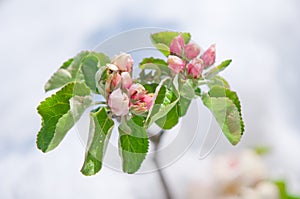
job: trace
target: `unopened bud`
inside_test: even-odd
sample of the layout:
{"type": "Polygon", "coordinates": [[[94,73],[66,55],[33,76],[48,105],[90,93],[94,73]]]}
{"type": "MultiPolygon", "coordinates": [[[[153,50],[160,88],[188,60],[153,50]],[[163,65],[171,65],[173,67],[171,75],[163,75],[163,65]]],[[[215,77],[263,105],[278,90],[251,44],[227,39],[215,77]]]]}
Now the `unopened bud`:
{"type": "Polygon", "coordinates": [[[184,69],[185,63],[182,59],[178,57],[173,55],[169,55],[167,60],[168,66],[174,73],[178,74],[178,73],[183,71],[184,69]]]}
{"type": "Polygon", "coordinates": [[[215,63],[216,53],[216,48],[214,43],[213,45],[212,45],[205,51],[201,57],[201,58],[203,61],[204,67],[206,68],[214,64],[215,63]]]}
{"type": "Polygon", "coordinates": [[[187,70],[189,75],[191,75],[195,78],[197,78],[201,77],[203,69],[204,69],[204,66],[202,60],[198,58],[196,58],[192,60],[191,61],[187,66],[187,70]]]}
{"type": "Polygon", "coordinates": [[[181,34],[179,35],[172,40],[170,46],[170,50],[171,54],[177,54],[175,55],[181,56],[183,48],[184,48],[184,40],[181,34]]]}
{"type": "Polygon", "coordinates": [[[200,53],[200,49],[199,46],[193,43],[190,43],[186,45],[185,48],[185,55],[187,59],[192,59],[196,58],[199,54],[200,53]]]}

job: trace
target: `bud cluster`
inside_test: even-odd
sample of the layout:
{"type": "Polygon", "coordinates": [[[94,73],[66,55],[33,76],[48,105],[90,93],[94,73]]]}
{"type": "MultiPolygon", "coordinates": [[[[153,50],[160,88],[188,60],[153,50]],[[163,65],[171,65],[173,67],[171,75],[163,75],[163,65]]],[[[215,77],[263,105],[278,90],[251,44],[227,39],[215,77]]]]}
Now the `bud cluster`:
{"type": "Polygon", "coordinates": [[[203,70],[211,66],[215,63],[216,52],[215,51],[215,44],[211,45],[205,52],[200,55],[200,49],[198,45],[191,43],[185,44],[183,36],[180,34],[171,41],[170,48],[170,54],[167,59],[168,67],[176,74],[180,73],[184,73],[194,78],[201,78],[203,70]]]}
{"type": "MultiPolygon", "coordinates": [[[[119,116],[127,115],[131,111],[137,114],[142,114],[148,111],[152,104],[153,94],[148,94],[146,89],[142,85],[138,83],[134,83],[131,76],[132,67],[134,62],[130,54],[122,53],[113,58],[110,64],[106,65],[107,70],[100,71],[103,73],[104,71],[108,76],[105,83],[105,90],[109,107],[114,115],[119,116]]],[[[104,74],[99,74],[95,76],[99,78],[104,74]]]]}

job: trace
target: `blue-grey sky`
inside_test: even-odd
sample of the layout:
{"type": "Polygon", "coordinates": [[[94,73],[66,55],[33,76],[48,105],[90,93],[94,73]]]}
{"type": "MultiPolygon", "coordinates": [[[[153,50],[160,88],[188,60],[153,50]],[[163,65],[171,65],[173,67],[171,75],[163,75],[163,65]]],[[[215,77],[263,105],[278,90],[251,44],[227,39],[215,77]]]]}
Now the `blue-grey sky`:
{"type": "MultiPolygon", "coordinates": [[[[298,119],[300,95],[298,91],[300,70],[299,68],[300,36],[299,20],[300,16],[300,3],[296,0],[247,0],[243,1],[231,0],[225,1],[221,0],[149,1],[139,1],[135,0],[121,1],[67,0],[63,1],[55,0],[50,1],[32,0],[2,0],[0,4],[0,65],[1,69],[0,88],[0,198],[31,198],[98,198],[102,195],[118,198],[123,195],[131,199],[136,191],[140,195],[144,191],[157,188],[155,175],[137,176],[132,177],[104,168],[100,175],[91,178],[83,177],[79,171],[83,160],[84,150],[75,131],[71,132],[56,150],[48,154],[43,154],[35,148],[35,137],[40,127],[40,118],[36,112],[36,106],[48,95],[43,92],[44,83],[62,62],[84,49],[93,49],[96,45],[114,34],[134,28],[157,27],[191,32],[193,38],[202,48],[206,48],[212,43],[217,43],[217,62],[230,57],[233,61],[231,67],[223,73],[234,89],[240,93],[246,125],[246,132],[241,146],[253,145],[257,143],[271,145],[274,149],[271,161],[278,162],[278,166],[274,166],[275,175],[283,176],[292,181],[292,190],[299,192],[300,161],[299,157],[300,129],[298,119]],[[146,181],[139,191],[135,189],[134,183],[140,184],[146,181]]],[[[188,152],[180,161],[166,169],[173,180],[187,172],[186,176],[194,176],[190,164],[201,165],[197,159],[191,160],[188,152]],[[182,167],[182,171],[177,170],[182,167]]],[[[229,148],[222,138],[219,147],[229,148]]],[[[183,196],[185,188],[180,188],[177,194],[183,196]]],[[[159,197],[160,191],[154,194],[159,197]]]]}

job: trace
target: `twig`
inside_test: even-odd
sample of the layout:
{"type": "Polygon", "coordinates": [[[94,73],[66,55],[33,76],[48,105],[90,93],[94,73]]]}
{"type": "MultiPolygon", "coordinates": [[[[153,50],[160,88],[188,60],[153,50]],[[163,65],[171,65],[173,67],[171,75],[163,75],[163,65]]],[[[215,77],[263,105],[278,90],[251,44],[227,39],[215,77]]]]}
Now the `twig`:
{"type": "Polygon", "coordinates": [[[155,149],[153,160],[155,165],[157,169],[158,174],[165,194],[165,198],[167,199],[171,199],[172,198],[171,195],[170,190],[167,183],[165,178],[160,167],[158,160],[158,155],[157,151],[162,137],[165,131],[163,130],[161,130],[157,135],[150,137],[150,139],[154,145],[155,146],[154,151],[155,149]]]}

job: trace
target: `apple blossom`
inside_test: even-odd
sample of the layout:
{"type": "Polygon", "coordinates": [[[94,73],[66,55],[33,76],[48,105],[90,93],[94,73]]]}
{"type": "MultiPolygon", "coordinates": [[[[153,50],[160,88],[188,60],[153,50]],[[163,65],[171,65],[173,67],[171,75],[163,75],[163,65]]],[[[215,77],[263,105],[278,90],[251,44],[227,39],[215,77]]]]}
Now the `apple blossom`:
{"type": "Polygon", "coordinates": [[[108,66],[106,67],[112,71],[118,71],[119,69],[116,65],[112,64],[108,64],[105,66],[108,66]]]}
{"type": "Polygon", "coordinates": [[[111,86],[113,90],[115,88],[119,85],[120,82],[121,84],[121,79],[122,79],[121,75],[118,73],[114,73],[116,74],[112,74],[111,86]]]}
{"type": "Polygon", "coordinates": [[[170,46],[170,50],[171,54],[175,54],[179,56],[183,55],[182,54],[182,53],[184,46],[184,40],[181,34],[179,35],[172,40],[170,46]]]}
{"type": "Polygon", "coordinates": [[[216,47],[214,43],[213,45],[212,45],[202,54],[201,58],[203,61],[205,69],[206,68],[214,64],[215,63],[216,53],[216,47]]]}
{"type": "Polygon", "coordinates": [[[131,106],[131,110],[136,114],[141,114],[147,111],[151,108],[153,100],[153,94],[141,94],[139,99],[134,102],[133,103],[131,106]]]}
{"type": "Polygon", "coordinates": [[[151,108],[153,100],[153,94],[146,94],[142,96],[141,95],[140,101],[144,102],[147,109],[148,110],[151,108]]]}
{"type": "Polygon", "coordinates": [[[191,59],[195,58],[199,55],[200,51],[200,50],[199,46],[193,43],[190,43],[186,45],[184,49],[185,55],[187,59],[191,59]]]}
{"type": "Polygon", "coordinates": [[[122,81],[122,88],[125,89],[129,89],[131,87],[132,83],[132,79],[129,73],[127,72],[123,72],[121,73],[122,81]]]}
{"type": "Polygon", "coordinates": [[[174,73],[178,74],[178,73],[183,71],[184,69],[185,63],[182,59],[178,57],[173,55],[169,55],[167,60],[168,66],[174,73]]]}
{"type": "Polygon", "coordinates": [[[129,89],[129,93],[130,99],[134,100],[138,100],[143,96],[146,94],[146,90],[145,89],[141,84],[137,83],[132,85],[131,86],[129,89]]]}
{"type": "Polygon", "coordinates": [[[246,150],[236,155],[227,155],[221,156],[216,158],[214,163],[214,176],[215,180],[218,184],[218,188],[226,190],[229,187],[235,187],[236,190],[239,190],[243,186],[252,186],[261,181],[267,178],[267,171],[260,156],[254,152],[250,150],[246,150]]]}
{"type": "Polygon", "coordinates": [[[280,197],[279,191],[276,185],[275,184],[268,181],[261,181],[263,182],[259,182],[255,187],[242,187],[239,194],[241,199],[279,199],[280,197]]]}
{"type": "Polygon", "coordinates": [[[124,53],[122,53],[116,56],[112,59],[112,64],[116,65],[117,66],[119,70],[124,71],[130,72],[132,71],[133,63],[134,62],[130,54],[124,53]]]}
{"type": "Polygon", "coordinates": [[[135,114],[139,114],[137,115],[145,113],[148,109],[147,108],[145,103],[143,102],[137,101],[139,102],[137,102],[131,106],[131,111],[135,114]]]}
{"type": "Polygon", "coordinates": [[[279,191],[276,185],[273,183],[267,181],[263,181],[263,182],[258,183],[255,188],[255,190],[259,193],[261,197],[259,198],[270,199],[279,199],[279,191]]]}
{"type": "Polygon", "coordinates": [[[122,92],[120,88],[119,88],[115,90],[109,95],[108,101],[108,105],[111,109],[112,113],[118,116],[122,116],[128,114],[129,110],[129,100],[128,96],[124,93],[122,92]]]}
{"type": "Polygon", "coordinates": [[[136,113],[142,113],[147,111],[151,108],[153,100],[153,94],[147,94],[147,92],[145,88],[140,84],[136,83],[137,84],[133,84],[129,89],[129,95],[132,102],[132,104],[131,109],[136,113]]]}
{"type": "Polygon", "coordinates": [[[187,66],[187,70],[188,74],[194,76],[192,77],[197,78],[201,77],[203,69],[204,69],[203,61],[201,59],[197,58],[194,59],[190,61],[190,62],[187,66]]]}
{"type": "Polygon", "coordinates": [[[114,72],[110,74],[109,75],[106,81],[105,86],[105,91],[106,95],[104,96],[108,97],[109,94],[118,87],[119,87],[120,83],[121,83],[121,79],[122,79],[120,74],[116,72],[114,72]]]}

